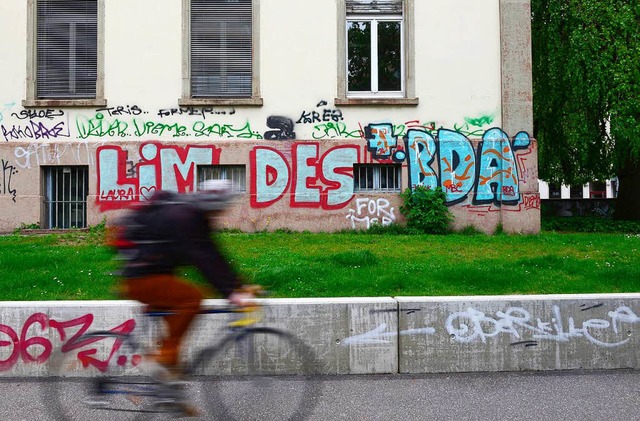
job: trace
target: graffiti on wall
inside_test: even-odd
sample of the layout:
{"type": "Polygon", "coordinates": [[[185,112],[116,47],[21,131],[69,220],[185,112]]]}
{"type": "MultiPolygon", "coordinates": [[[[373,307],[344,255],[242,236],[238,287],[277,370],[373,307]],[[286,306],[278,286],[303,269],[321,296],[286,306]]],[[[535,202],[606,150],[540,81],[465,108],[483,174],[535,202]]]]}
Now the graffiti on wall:
{"type": "Polygon", "coordinates": [[[140,159],[135,165],[129,159],[127,151],[118,146],[102,146],[97,149],[98,190],[97,201],[102,210],[122,208],[134,202],[149,199],[154,192],[159,189],[187,192],[194,188],[196,180],[196,169],[198,165],[215,165],[219,163],[220,149],[211,145],[183,146],[176,146],[164,145],[158,142],[144,142],[139,148],[140,159]]]}
{"type": "MultiPolygon", "coordinates": [[[[458,343],[485,343],[492,338],[507,335],[513,340],[512,346],[536,347],[539,341],[567,342],[583,338],[593,345],[610,348],[622,346],[630,342],[630,333],[629,326],[640,323],[640,318],[628,306],[621,306],[607,313],[608,319],[591,318],[577,324],[573,316],[564,318],[559,307],[555,304],[552,308],[552,316],[546,319],[536,318],[526,309],[512,306],[504,311],[497,311],[493,316],[473,308],[449,314],[442,329],[451,340],[458,343]],[[611,339],[605,341],[605,336],[611,339]]],[[[370,331],[343,339],[340,343],[345,346],[358,344],[363,345],[370,344],[391,343],[387,338],[396,336],[398,332],[387,332],[383,324],[370,331]]],[[[434,335],[438,333],[438,329],[429,326],[421,328],[400,331],[400,335],[434,335]]],[[[594,307],[584,307],[581,311],[589,310],[594,307]]]]}
{"type": "MultiPolygon", "coordinates": [[[[106,358],[97,358],[98,350],[95,346],[98,342],[108,340],[103,337],[81,338],[91,327],[94,321],[94,315],[90,313],[70,320],[58,320],[51,318],[44,313],[35,313],[27,318],[22,327],[16,329],[0,323],[0,372],[11,370],[18,362],[41,364],[49,360],[54,349],[54,342],[60,345],[60,351],[64,353],[71,352],[77,352],[77,358],[85,368],[92,366],[103,372],[107,370],[113,360],[117,365],[123,366],[129,363],[136,365],[140,362],[142,356],[136,355],[130,356],[117,354],[123,342],[120,338],[110,342],[111,347],[106,358]]],[[[110,332],[126,335],[132,332],[136,325],[135,319],[130,319],[115,327],[111,328],[110,332]]]]}
{"type": "Polygon", "coordinates": [[[535,176],[527,161],[533,152],[529,135],[523,131],[512,138],[500,128],[489,128],[495,119],[492,114],[464,118],[464,122],[449,129],[432,120],[413,119],[402,122],[364,122],[348,120],[342,110],[321,100],[313,106],[305,107],[291,114],[270,115],[259,124],[239,116],[234,108],[216,107],[180,107],[149,110],[137,105],[121,105],[98,108],[86,114],[57,109],[15,109],[15,103],[6,104],[0,112],[0,129],[6,141],[20,141],[14,150],[15,162],[3,162],[4,181],[0,188],[15,201],[15,187],[10,185],[10,176],[18,169],[29,169],[42,165],[59,165],[70,160],[64,154],[73,153],[77,162],[95,164],[97,171],[97,204],[101,211],[117,209],[150,197],[158,188],[185,192],[194,190],[198,165],[217,165],[227,146],[210,143],[203,146],[189,140],[217,139],[270,140],[248,150],[248,156],[238,157],[237,163],[247,163],[247,187],[250,206],[259,209],[285,203],[294,208],[302,207],[329,210],[347,209],[345,216],[351,226],[369,226],[372,222],[385,224],[395,220],[394,209],[385,210],[383,203],[368,204],[352,203],[357,187],[353,167],[358,164],[395,164],[407,169],[409,186],[441,187],[446,191],[447,205],[463,207],[467,212],[482,215],[492,212],[539,209],[540,203],[537,193],[521,192],[522,185],[535,176]],[[143,140],[135,152],[113,144],[118,140],[143,140]],[[322,139],[342,139],[344,143],[328,148],[320,143],[322,139]],[[183,140],[181,146],[164,146],[163,138],[183,140]]]}
{"type": "MultiPolygon", "coordinates": [[[[486,130],[476,149],[467,137],[451,130],[439,129],[435,137],[420,129],[410,129],[404,139],[404,145],[399,142],[390,124],[370,124],[365,127],[367,141],[366,146],[372,161],[397,163],[407,166],[410,186],[423,185],[433,188],[442,187],[447,195],[447,205],[451,206],[468,200],[472,196],[471,205],[520,206],[524,204],[524,209],[539,208],[538,195],[520,195],[521,176],[518,170],[523,167],[526,153],[516,156],[515,151],[530,148],[528,133],[520,132],[512,140],[499,127],[486,130]]],[[[289,142],[284,146],[255,146],[249,153],[249,179],[250,205],[254,208],[266,208],[288,197],[290,207],[320,208],[326,210],[341,209],[347,206],[354,196],[353,165],[368,162],[361,152],[361,144],[348,144],[332,147],[322,153],[320,142],[289,142]]],[[[166,146],[158,142],[144,142],[139,149],[140,161],[134,165],[129,159],[128,153],[119,146],[100,146],[97,153],[99,205],[102,210],[118,208],[135,201],[148,199],[155,190],[164,189],[185,192],[194,190],[197,165],[217,165],[223,149],[210,145],[166,146]]],[[[353,223],[364,217],[357,208],[351,215],[353,223]]],[[[396,218],[381,214],[373,217],[385,222],[396,218]]],[[[477,213],[490,210],[488,206],[484,210],[476,208],[477,213]]]]}
{"type": "Polygon", "coordinates": [[[353,229],[362,228],[369,229],[372,224],[378,224],[384,226],[389,225],[396,221],[395,210],[388,199],[384,198],[371,199],[369,198],[356,198],[354,202],[354,208],[349,208],[346,217],[353,229]]]}
{"type": "Polygon", "coordinates": [[[3,159],[1,160],[2,166],[2,179],[0,179],[0,194],[5,195],[9,195],[13,202],[16,202],[17,193],[16,189],[12,187],[12,176],[18,173],[18,170],[12,165],[8,162],[3,159]]]}
{"type": "Polygon", "coordinates": [[[484,132],[482,139],[475,151],[470,140],[464,135],[453,130],[439,129],[435,137],[428,132],[420,129],[409,129],[404,139],[404,147],[400,144],[391,124],[369,124],[365,129],[365,134],[371,154],[377,159],[389,159],[394,162],[406,162],[409,172],[409,186],[423,185],[430,188],[440,187],[447,193],[447,205],[453,205],[467,200],[470,193],[473,193],[473,204],[517,205],[522,199],[518,188],[520,183],[515,151],[528,148],[530,144],[529,134],[520,131],[512,140],[500,128],[492,128],[484,132]]]}
{"type": "MultiPolygon", "coordinates": [[[[543,341],[564,344],[571,342],[583,342],[599,348],[611,349],[627,346],[632,343],[633,326],[640,323],[640,317],[628,306],[620,305],[600,318],[581,317],[579,323],[574,316],[565,317],[558,305],[553,305],[549,315],[537,317],[523,307],[510,307],[492,314],[470,307],[464,310],[445,313],[441,326],[426,326],[401,330],[389,328],[384,322],[371,330],[348,337],[337,342],[342,346],[376,346],[387,345],[396,346],[393,338],[399,336],[442,336],[449,347],[462,346],[468,351],[473,344],[485,344],[493,340],[506,339],[509,347],[514,348],[520,347],[527,348],[538,347],[543,341]]],[[[28,316],[20,326],[0,325],[0,372],[12,371],[19,364],[45,364],[55,351],[72,354],[84,368],[94,368],[103,372],[115,365],[123,367],[139,365],[142,357],[122,348],[122,340],[99,337],[82,338],[83,334],[91,330],[96,319],[93,313],[88,313],[71,319],[58,319],[41,312],[37,312],[28,316]]],[[[136,319],[129,319],[115,326],[104,330],[122,335],[131,334],[136,327],[136,319]]],[[[589,305],[583,304],[579,312],[603,307],[601,303],[589,305]]],[[[406,314],[420,314],[421,309],[409,309],[406,314]]]]}

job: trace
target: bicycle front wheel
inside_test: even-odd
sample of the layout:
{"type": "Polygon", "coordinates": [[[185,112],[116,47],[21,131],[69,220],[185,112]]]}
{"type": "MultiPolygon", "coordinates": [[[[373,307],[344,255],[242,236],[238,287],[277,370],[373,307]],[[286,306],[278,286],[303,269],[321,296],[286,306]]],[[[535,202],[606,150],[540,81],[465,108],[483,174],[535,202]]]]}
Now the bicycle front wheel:
{"type": "Polygon", "coordinates": [[[316,357],[311,348],[290,333],[270,328],[257,327],[244,329],[228,336],[218,345],[204,350],[196,358],[192,369],[195,374],[204,375],[214,375],[206,381],[211,383],[207,389],[209,406],[209,418],[221,420],[305,420],[309,418],[321,397],[322,382],[316,357]]]}
{"type": "Polygon", "coordinates": [[[139,356],[132,355],[133,350],[128,335],[106,332],[94,332],[80,336],[73,342],[79,346],[75,349],[61,349],[49,362],[49,377],[43,382],[42,391],[45,404],[55,420],[83,420],[100,421],[145,419],[149,412],[148,397],[154,395],[154,382],[137,366],[140,360],[139,356]]]}

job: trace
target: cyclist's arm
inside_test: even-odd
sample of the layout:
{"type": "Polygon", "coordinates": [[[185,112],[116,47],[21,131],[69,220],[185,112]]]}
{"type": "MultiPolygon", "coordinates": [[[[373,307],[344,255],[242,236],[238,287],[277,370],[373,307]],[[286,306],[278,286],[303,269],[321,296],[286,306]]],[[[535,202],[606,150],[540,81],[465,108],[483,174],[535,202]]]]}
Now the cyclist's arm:
{"type": "Polygon", "coordinates": [[[239,277],[232,266],[225,258],[211,236],[212,232],[207,220],[194,212],[188,212],[176,219],[180,222],[174,225],[173,230],[177,239],[176,243],[178,250],[184,257],[187,264],[195,266],[202,274],[206,280],[226,298],[235,290],[240,287],[239,277]]]}

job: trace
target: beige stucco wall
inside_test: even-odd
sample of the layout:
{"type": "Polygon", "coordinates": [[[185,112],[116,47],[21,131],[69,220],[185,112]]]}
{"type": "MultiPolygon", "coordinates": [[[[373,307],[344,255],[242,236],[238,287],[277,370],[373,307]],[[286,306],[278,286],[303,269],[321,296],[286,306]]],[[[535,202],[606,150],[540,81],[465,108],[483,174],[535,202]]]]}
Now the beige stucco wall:
{"type": "MultiPolygon", "coordinates": [[[[4,176],[0,180],[0,231],[10,231],[21,224],[40,222],[42,165],[87,165],[90,173],[88,224],[94,224],[113,214],[113,208],[102,198],[119,170],[100,153],[112,146],[128,153],[130,175],[135,179],[136,199],[150,186],[141,183],[134,167],[144,161],[139,152],[141,145],[158,143],[161,148],[177,151],[176,156],[202,146],[211,147],[219,153],[220,163],[246,164],[249,190],[227,217],[229,225],[247,230],[284,228],[318,230],[338,230],[361,226],[392,208],[393,220],[401,221],[399,196],[391,194],[341,196],[335,206],[322,205],[322,200],[293,207],[290,186],[274,204],[263,206],[250,188],[253,169],[257,180],[270,162],[250,162],[255,147],[279,151],[292,173],[300,166],[306,171],[324,172],[337,179],[336,165],[388,162],[374,159],[363,133],[369,125],[390,124],[393,130],[389,152],[405,150],[404,138],[412,129],[431,134],[439,145],[438,128],[456,130],[473,148],[478,169],[481,159],[477,154],[479,141],[490,128],[503,126],[499,1],[415,1],[415,88],[418,105],[356,106],[337,106],[332,102],[337,95],[337,16],[335,0],[269,0],[260,2],[259,61],[261,106],[192,107],[189,113],[168,115],[167,110],[177,109],[182,87],[182,33],[181,2],[172,0],[105,1],[105,96],[111,111],[87,108],[24,109],[21,104],[26,94],[27,7],[25,0],[3,0],[0,15],[0,103],[0,156],[4,176]],[[264,140],[269,118],[274,116],[294,122],[295,139],[285,140],[264,140]],[[297,164],[291,154],[302,145],[317,145],[317,167],[297,164]],[[322,121],[305,122],[303,116],[318,113],[322,121]],[[385,211],[363,203],[378,203],[380,198],[385,211]],[[343,156],[337,150],[357,151],[357,158],[350,152],[343,156]],[[115,107],[123,107],[124,113],[114,113],[115,107]]],[[[539,198],[537,194],[537,149],[533,138],[528,146],[512,151],[513,155],[498,163],[497,172],[505,165],[517,174],[517,204],[474,204],[474,189],[462,200],[450,204],[458,228],[472,224],[489,233],[500,223],[513,232],[536,232],[539,228],[539,198]]],[[[408,187],[411,159],[403,159],[403,188],[408,187]]],[[[331,183],[321,179],[314,182],[326,194],[333,192],[331,183]]],[[[338,190],[344,195],[351,186],[343,179],[338,190]]],[[[439,155],[435,155],[432,170],[439,172],[439,155]]],[[[156,169],[161,172],[171,171],[158,161],[156,169]]],[[[414,165],[423,163],[414,157],[414,165]]]]}

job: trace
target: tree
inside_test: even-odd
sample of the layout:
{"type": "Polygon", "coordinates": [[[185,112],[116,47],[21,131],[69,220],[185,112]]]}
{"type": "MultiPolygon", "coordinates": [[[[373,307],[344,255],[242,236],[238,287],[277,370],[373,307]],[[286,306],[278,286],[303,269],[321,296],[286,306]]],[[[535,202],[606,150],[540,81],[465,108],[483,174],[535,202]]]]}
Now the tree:
{"type": "Polygon", "coordinates": [[[580,184],[593,180],[603,180],[618,175],[619,191],[614,215],[616,219],[640,220],[640,2],[625,0],[531,0],[532,26],[534,134],[539,146],[539,177],[553,183],[580,184]]]}

